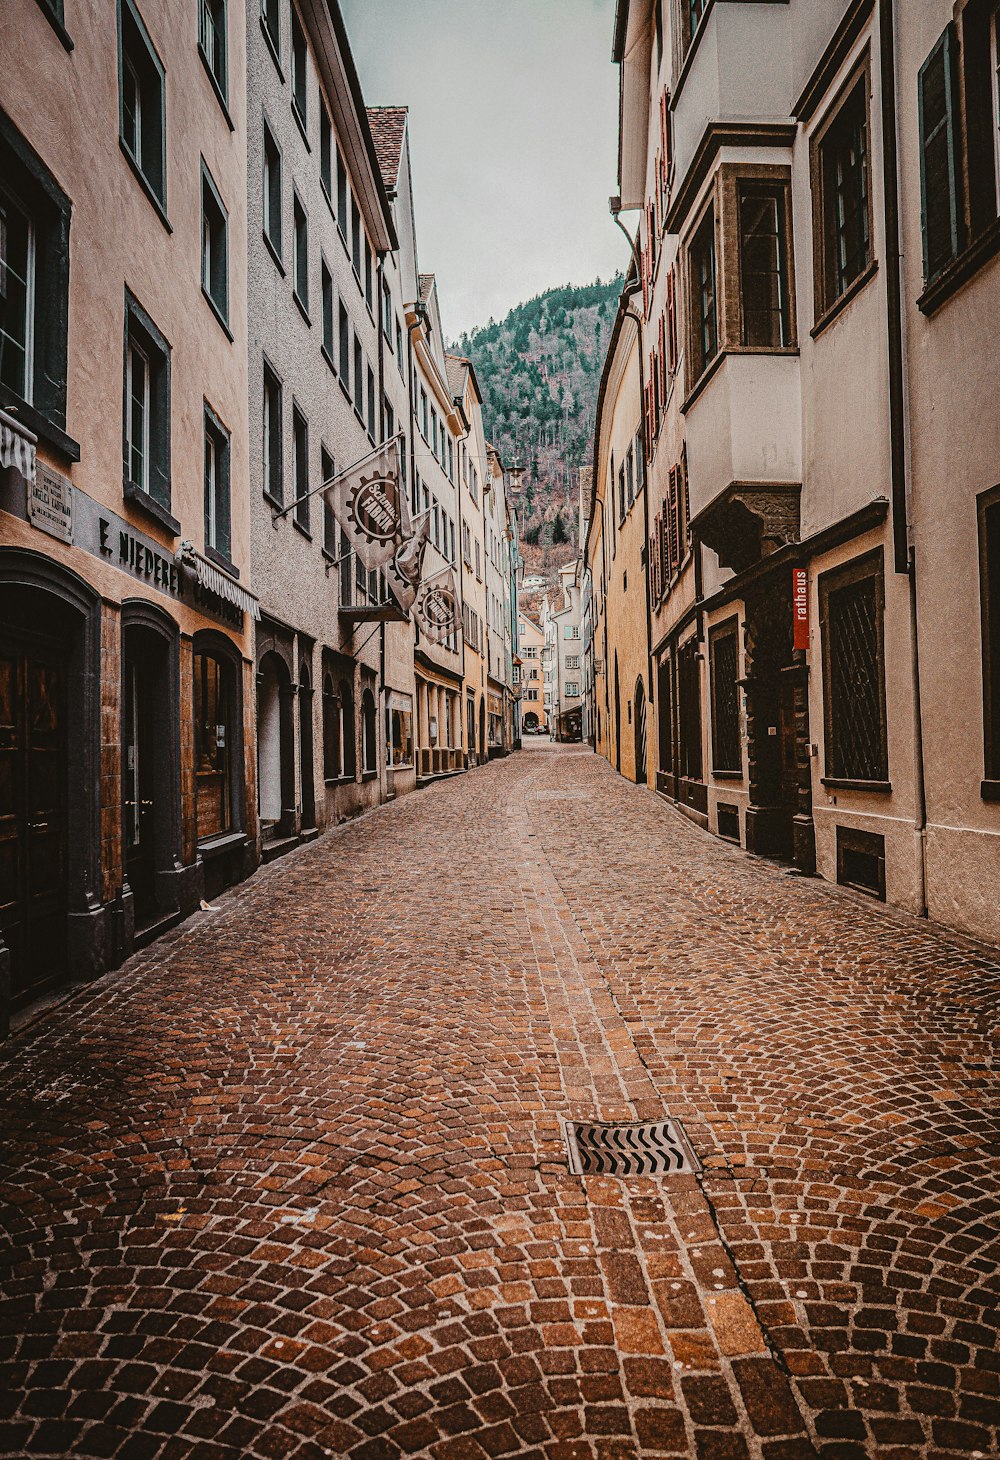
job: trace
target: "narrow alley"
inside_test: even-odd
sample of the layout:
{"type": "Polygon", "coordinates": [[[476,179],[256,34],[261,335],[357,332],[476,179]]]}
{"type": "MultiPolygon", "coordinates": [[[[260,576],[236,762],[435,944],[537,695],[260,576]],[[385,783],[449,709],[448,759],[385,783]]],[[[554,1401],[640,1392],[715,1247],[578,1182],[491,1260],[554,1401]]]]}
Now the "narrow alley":
{"type": "Polygon", "coordinates": [[[0,1453],[142,1457],[485,1456],[910,1457],[997,1453],[997,1168],[990,1035],[1000,961],[969,942],[720,842],[583,748],[540,746],[353,820],[268,867],[11,1039],[0,1087],[6,1112],[2,1172],[4,1294],[0,1330],[0,1453]],[[659,1121],[681,1124],[701,1171],[657,1176],[572,1175],[560,1120],[659,1121]]]}

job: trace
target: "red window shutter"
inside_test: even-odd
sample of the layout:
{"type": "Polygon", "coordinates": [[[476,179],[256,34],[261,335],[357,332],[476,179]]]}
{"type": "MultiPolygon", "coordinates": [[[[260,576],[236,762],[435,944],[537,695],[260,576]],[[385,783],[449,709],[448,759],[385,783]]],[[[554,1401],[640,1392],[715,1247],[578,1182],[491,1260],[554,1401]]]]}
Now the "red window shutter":
{"type": "Polygon", "coordinates": [[[668,517],[669,521],[669,558],[671,573],[675,568],[678,561],[677,527],[676,516],[677,486],[677,467],[671,467],[669,477],[668,517]]]}
{"type": "Polygon", "coordinates": [[[686,549],[690,526],[690,506],[686,444],[682,449],[682,454],[680,471],[681,479],[681,504],[683,516],[683,542],[686,549]]]}
{"type": "Polygon", "coordinates": [[[671,137],[670,115],[669,108],[669,93],[665,87],[661,99],[661,149],[663,158],[665,183],[669,176],[671,137]]]}
{"type": "Polygon", "coordinates": [[[641,278],[644,315],[648,307],[648,252],[645,244],[641,244],[639,251],[640,270],[641,278]]]}
{"type": "Polygon", "coordinates": [[[659,350],[660,382],[660,388],[662,400],[666,404],[667,388],[666,351],[666,340],[665,317],[661,312],[658,328],[659,350]]]}
{"type": "Polygon", "coordinates": [[[675,292],[676,280],[675,268],[671,267],[667,281],[667,326],[668,348],[668,364],[670,375],[676,374],[677,364],[676,302],[675,292]]]}

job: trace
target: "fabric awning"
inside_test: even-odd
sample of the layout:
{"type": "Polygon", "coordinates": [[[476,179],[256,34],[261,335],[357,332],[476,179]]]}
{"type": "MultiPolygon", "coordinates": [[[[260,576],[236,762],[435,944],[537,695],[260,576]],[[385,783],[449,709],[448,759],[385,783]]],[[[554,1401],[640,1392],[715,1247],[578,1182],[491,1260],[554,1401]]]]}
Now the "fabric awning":
{"type": "Polygon", "coordinates": [[[176,555],[177,559],[194,569],[199,586],[209,591],[247,613],[255,620],[260,620],[260,607],[258,598],[221,569],[196,551],[190,543],[183,541],[176,555]]]}
{"type": "Polygon", "coordinates": [[[0,467],[14,467],[31,482],[35,481],[36,467],[36,451],[37,437],[13,417],[0,409],[0,467]]]}

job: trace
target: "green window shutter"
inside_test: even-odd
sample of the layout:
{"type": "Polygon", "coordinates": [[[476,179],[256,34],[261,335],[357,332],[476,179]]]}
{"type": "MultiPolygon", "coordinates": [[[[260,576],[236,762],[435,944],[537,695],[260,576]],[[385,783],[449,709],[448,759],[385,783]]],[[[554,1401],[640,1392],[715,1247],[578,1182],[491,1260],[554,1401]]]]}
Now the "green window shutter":
{"type": "Polygon", "coordinates": [[[931,281],[958,255],[960,241],[960,174],[957,143],[958,135],[957,39],[954,24],[949,24],[918,73],[918,95],[922,209],[921,216],[925,281],[931,281]]]}

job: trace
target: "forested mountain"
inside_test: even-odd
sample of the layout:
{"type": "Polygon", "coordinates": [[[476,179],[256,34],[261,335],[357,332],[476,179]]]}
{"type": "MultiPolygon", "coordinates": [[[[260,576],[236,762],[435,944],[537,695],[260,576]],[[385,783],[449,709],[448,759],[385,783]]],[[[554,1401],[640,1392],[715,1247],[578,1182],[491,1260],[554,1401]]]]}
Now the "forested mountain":
{"type": "MultiPolygon", "coordinates": [[[[484,419],[487,432],[507,466],[520,465],[525,469],[519,511],[522,544],[542,546],[558,563],[566,560],[576,548],[579,468],[591,462],[597,393],[622,283],[621,275],[607,282],[554,288],[512,309],[507,316],[463,336],[454,349],[472,359],[484,397],[484,419]]],[[[550,566],[532,561],[538,555],[527,552],[531,566],[550,566]]]]}

